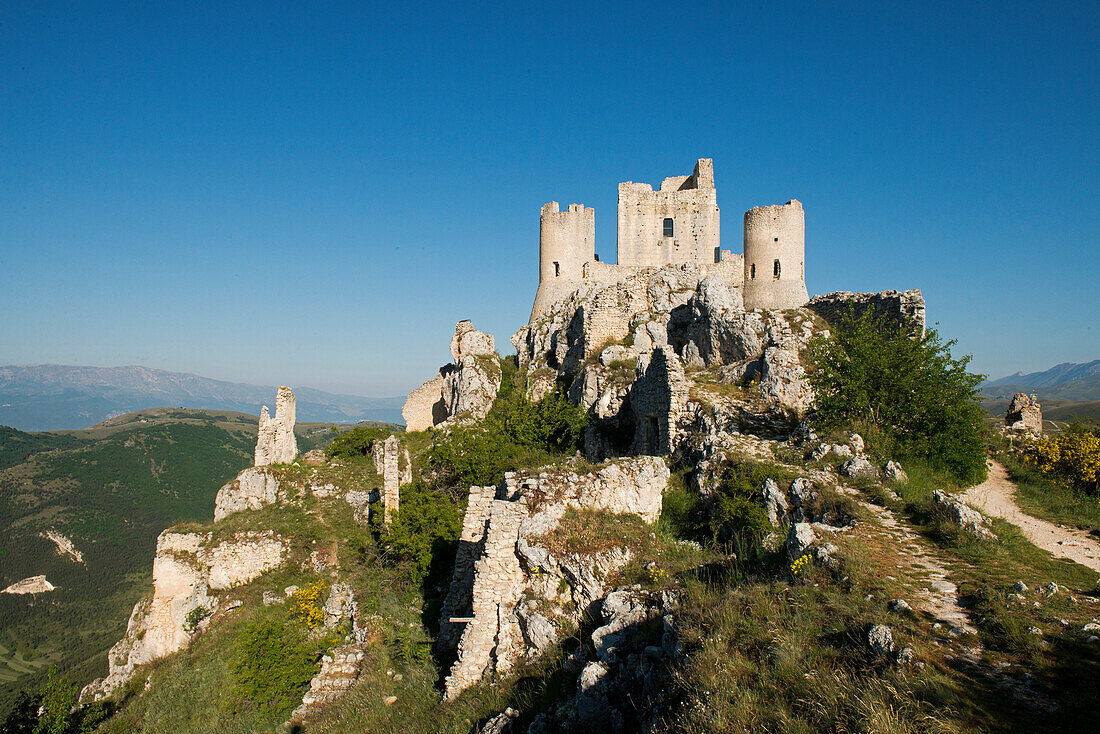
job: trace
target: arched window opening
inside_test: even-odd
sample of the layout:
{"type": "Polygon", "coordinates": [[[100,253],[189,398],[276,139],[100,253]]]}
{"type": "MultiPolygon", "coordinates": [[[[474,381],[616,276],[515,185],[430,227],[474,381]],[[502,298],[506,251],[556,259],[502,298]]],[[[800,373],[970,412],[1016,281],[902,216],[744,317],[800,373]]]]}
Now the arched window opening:
{"type": "Polygon", "coordinates": [[[779,259],[775,259],[773,267],[773,275],[776,279],[780,277],[781,267],[779,259]]]}
{"type": "Polygon", "coordinates": [[[674,237],[674,222],[673,218],[664,218],[663,223],[663,237],[674,237]]]}
{"type": "Polygon", "coordinates": [[[756,271],[755,263],[752,263],[750,267],[750,277],[751,279],[755,279],[755,275],[756,271]]]}
{"type": "Polygon", "coordinates": [[[553,262],[554,268],[554,274],[557,278],[560,274],[560,266],[558,262],[553,262]]]}

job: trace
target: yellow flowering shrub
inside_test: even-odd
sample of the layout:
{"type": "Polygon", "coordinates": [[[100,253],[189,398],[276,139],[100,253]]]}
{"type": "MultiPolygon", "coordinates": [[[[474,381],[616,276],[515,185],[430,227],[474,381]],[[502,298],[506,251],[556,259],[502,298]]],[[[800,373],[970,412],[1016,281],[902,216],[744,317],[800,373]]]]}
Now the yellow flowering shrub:
{"type": "Polygon", "coordinates": [[[1043,474],[1094,493],[1100,488],[1100,428],[1074,424],[1064,433],[1055,437],[1045,437],[1039,440],[1029,454],[1029,461],[1039,469],[1043,474]]]}
{"type": "Polygon", "coordinates": [[[303,623],[311,630],[320,628],[323,624],[325,615],[322,607],[326,596],[327,586],[324,581],[318,581],[298,590],[289,600],[289,610],[291,615],[303,623]]]}
{"type": "Polygon", "coordinates": [[[793,561],[790,566],[791,575],[796,578],[805,573],[810,566],[812,561],[810,553],[806,553],[793,561]]]}

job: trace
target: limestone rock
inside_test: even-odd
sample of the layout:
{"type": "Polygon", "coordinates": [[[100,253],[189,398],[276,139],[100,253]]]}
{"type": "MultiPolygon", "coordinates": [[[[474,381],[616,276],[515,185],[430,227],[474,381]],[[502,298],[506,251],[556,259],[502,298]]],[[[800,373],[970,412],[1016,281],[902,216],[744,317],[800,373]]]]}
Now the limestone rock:
{"type": "Polygon", "coordinates": [[[863,454],[865,446],[864,441],[861,435],[857,433],[852,433],[848,444],[856,455],[863,454]]]}
{"type": "Polygon", "coordinates": [[[761,491],[769,521],[773,525],[779,525],[786,517],[790,507],[786,497],[777,484],[772,478],[766,479],[761,491]]]}
{"type": "Polygon", "coordinates": [[[877,479],[879,476],[879,471],[869,460],[865,455],[860,454],[847,461],[841,466],[839,470],[842,475],[852,478],[864,478],[877,479]]]}
{"type": "Polygon", "coordinates": [[[946,512],[951,521],[968,533],[980,539],[995,540],[997,536],[989,530],[987,517],[942,490],[934,490],[933,495],[933,501],[946,512]]]}
{"type": "Polygon", "coordinates": [[[3,589],[0,593],[4,593],[17,595],[26,594],[34,594],[48,592],[57,588],[46,579],[45,575],[38,575],[23,579],[14,583],[3,589]]]}
{"type": "Polygon", "coordinates": [[[290,387],[280,386],[277,392],[275,417],[269,417],[267,406],[263,406],[260,416],[258,438],[255,454],[255,466],[293,462],[298,453],[294,431],[296,416],[296,399],[290,387]]]}
{"type": "Polygon", "coordinates": [[[906,473],[898,462],[892,460],[887,462],[884,469],[884,476],[887,481],[904,482],[908,481],[908,477],[906,473]]]}
{"type": "Polygon", "coordinates": [[[868,643],[874,653],[878,655],[886,655],[892,652],[894,648],[893,638],[891,629],[885,625],[881,624],[876,624],[869,629],[867,636],[868,643]]]}
{"type": "Polygon", "coordinates": [[[313,449],[303,454],[302,459],[303,463],[309,466],[320,466],[325,464],[328,460],[323,449],[313,449]]]}
{"type": "Polygon", "coordinates": [[[216,522],[235,512],[246,510],[258,510],[267,505],[285,501],[287,495],[281,489],[275,475],[268,468],[253,467],[244,470],[234,479],[220,488],[215,499],[214,518],[216,522]]]}
{"type": "Polygon", "coordinates": [[[786,542],[786,546],[788,555],[792,560],[800,557],[805,554],[818,539],[810,523],[798,522],[791,525],[786,542]]]}
{"type": "Polygon", "coordinates": [[[512,734],[516,731],[515,724],[518,720],[521,714],[517,710],[509,707],[502,712],[492,717],[483,724],[479,730],[479,734],[512,734]]]}
{"type": "Polygon", "coordinates": [[[417,431],[449,423],[461,423],[479,420],[487,415],[495,399],[503,374],[495,351],[493,337],[474,328],[469,321],[461,321],[456,326],[456,332],[451,341],[451,351],[456,363],[443,366],[438,375],[410,393],[402,412],[408,431],[417,431]]]}

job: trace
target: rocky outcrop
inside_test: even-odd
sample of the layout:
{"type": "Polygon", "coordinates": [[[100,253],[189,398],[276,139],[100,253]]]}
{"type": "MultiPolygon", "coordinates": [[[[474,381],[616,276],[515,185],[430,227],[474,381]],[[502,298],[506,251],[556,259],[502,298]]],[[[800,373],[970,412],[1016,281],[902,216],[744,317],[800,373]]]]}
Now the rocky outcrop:
{"type": "Polygon", "coordinates": [[[568,507],[591,508],[616,513],[634,513],[651,523],[659,515],[662,495],[670,475],[664,460],[653,457],[639,457],[618,462],[584,476],[562,470],[535,475],[507,474],[500,486],[471,488],[452,584],[443,608],[438,645],[444,651],[457,647],[458,657],[446,680],[446,697],[452,698],[487,675],[505,673],[518,661],[537,654],[556,639],[553,620],[521,601],[525,594],[550,601],[551,616],[566,615],[565,606],[572,610],[572,622],[605,593],[604,584],[609,575],[630,560],[630,550],[620,548],[589,554],[555,556],[540,540],[554,531],[568,507]]]}
{"type": "Polygon", "coordinates": [[[1024,393],[1017,393],[1013,397],[1008,407],[1004,422],[1005,426],[1014,431],[1023,432],[1038,436],[1042,435],[1042,419],[1041,406],[1036,396],[1030,396],[1024,393]]]}
{"type": "Polygon", "coordinates": [[[269,415],[267,406],[263,406],[260,414],[257,446],[255,450],[255,466],[293,462],[298,453],[294,431],[296,416],[296,400],[290,387],[280,386],[277,393],[275,417],[269,415]]]}
{"type": "Polygon", "coordinates": [[[263,467],[252,467],[244,470],[235,478],[220,488],[215,499],[214,520],[216,522],[235,512],[246,510],[257,510],[267,505],[286,501],[286,493],[280,487],[278,479],[271,470],[263,467]]]}
{"type": "Polygon", "coordinates": [[[3,589],[0,593],[19,595],[26,594],[37,594],[51,591],[57,588],[46,579],[45,575],[38,575],[23,579],[14,583],[3,589]]]}
{"type": "Polygon", "coordinates": [[[998,537],[988,528],[988,519],[978,511],[971,508],[955,497],[942,490],[934,490],[933,495],[933,501],[946,515],[950,521],[966,532],[979,539],[994,540],[998,537]]]}
{"type": "Polygon", "coordinates": [[[231,588],[250,581],[282,563],[287,551],[287,542],[270,531],[262,533],[242,533],[211,546],[211,534],[204,532],[179,532],[168,530],[159,535],[153,566],[153,598],[140,601],[132,611],[125,635],[108,653],[109,675],[85,687],[81,694],[82,699],[101,699],[122,686],[133,676],[136,667],[164,657],[185,647],[204,626],[207,619],[217,608],[218,600],[210,591],[231,588]]]}
{"type": "Polygon", "coordinates": [[[51,529],[39,534],[39,535],[55,544],[58,553],[78,563],[84,563],[83,555],[81,551],[77,550],[71,539],[61,533],[51,529]]]}
{"type": "Polygon", "coordinates": [[[469,321],[460,321],[451,342],[451,352],[455,362],[442,367],[438,375],[410,393],[402,410],[408,431],[418,431],[450,423],[464,423],[479,420],[487,415],[495,399],[502,377],[502,372],[492,335],[476,330],[469,321]]]}
{"type": "Polygon", "coordinates": [[[573,695],[536,717],[528,729],[529,734],[548,734],[559,731],[611,732],[651,731],[667,702],[669,672],[673,664],[682,661],[685,649],[679,639],[675,617],[678,606],[676,596],[668,592],[649,592],[631,587],[617,589],[603,598],[599,610],[599,625],[575,652],[568,657],[565,664],[568,669],[581,671],[573,695]]]}
{"type": "Polygon", "coordinates": [[[848,316],[858,319],[870,311],[874,315],[904,326],[916,334],[923,334],[926,327],[925,302],[919,289],[913,289],[902,292],[892,290],[878,293],[855,293],[842,291],[816,296],[809,301],[806,308],[819,315],[831,324],[839,323],[848,316]]]}

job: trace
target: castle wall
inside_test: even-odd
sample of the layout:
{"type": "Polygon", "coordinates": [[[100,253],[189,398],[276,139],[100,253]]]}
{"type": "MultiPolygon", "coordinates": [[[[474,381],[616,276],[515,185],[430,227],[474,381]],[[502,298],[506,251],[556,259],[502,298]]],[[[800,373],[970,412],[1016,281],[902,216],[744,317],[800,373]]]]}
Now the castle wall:
{"type": "Polygon", "coordinates": [[[720,219],[711,159],[699,159],[692,175],[666,178],[657,192],[648,184],[628,182],[619,184],[617,246],[617,261],[619,265],[635,267],[657,267],[669,264],[692,264],[701,268],[712,265],[720,260],[720,219]],[[665,218],[673,219],[672,236],[665,236],[665,218]]]}
{"type": "Polygon", "coordinates": [[[566,295],[582,281],[584,265],[595,261],[595,240],[594,209],[571,203],[566,211],[560,211],[558,202],[551,202],[542,206],[540,218],[540,277],[539,286],[532,312],[532,319],[544,311],[547,305],[566,295]]]}
{"type": "Polygon", "coordinates": [[[805,284],[804,262],[805,244],[805,220],[802,205],[795,199],[786,204],[756,207],[746,212],[744,216],[743,296],[746,309],[783,309],[802,307],[809,299],[805,284]]]}

